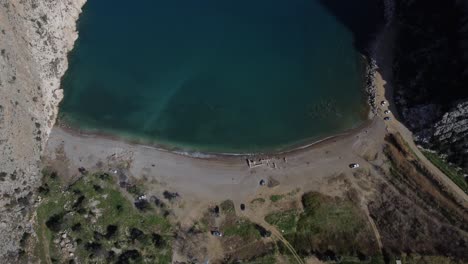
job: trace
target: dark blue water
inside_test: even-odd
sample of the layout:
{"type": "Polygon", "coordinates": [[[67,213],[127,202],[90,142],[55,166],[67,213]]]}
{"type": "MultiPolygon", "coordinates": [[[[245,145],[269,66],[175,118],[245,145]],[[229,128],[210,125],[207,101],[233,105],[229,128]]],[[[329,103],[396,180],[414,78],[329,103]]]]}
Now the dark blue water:
{"type": "Polygon", "coordinates": [[[315,0],[292,0],[288,1],[270,0],[197,0],[145,0],[133,2],[121,0],[88,0],[79,23],[80,36],[70,58],[70,67],[63,81],[65,97],[61,106],[62,120],[84,129],[105,132],[144,141],[200,151],[244,152],[277,150],[296,144],[334,134],[358,125],[365,116],[365,105],[362,94],[363,86],[363,67],[360,56],[354,48],[352,34],[315,0]]]}

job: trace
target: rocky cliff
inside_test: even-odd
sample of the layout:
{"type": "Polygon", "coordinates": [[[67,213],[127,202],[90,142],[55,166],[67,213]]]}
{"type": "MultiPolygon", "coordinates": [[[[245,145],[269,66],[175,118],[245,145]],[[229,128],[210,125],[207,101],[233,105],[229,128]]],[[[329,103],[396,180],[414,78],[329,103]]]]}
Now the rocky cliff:
{"type": "Polygon", "coordinates": [[[23,234],[31,233],[30,212],[34,197],[33,190],[40,180],[39,162],[42,149],[54,124],[62,94],[59,81],[67,68],[67,54],[72,48],[77,37],[76,23],[85,0],[0,0],[0,190],[0,257],[3,263],[15,262],[17,255],[21,253],[20,240],[23,234]]]}
{"type": "Polygon", "coordinates": [[[397,0],[396,5],[396,15],[395,20],[399,31],[396,44],[394,67],[395,100],[403,122],[413,131],[416,141],[423,146],[434,150],[446,157],[448,161],[462,167],[468,174],[468,6],[468,2],[461,0],[449,0],[445,1],[431,0],[417,0],[409,1],[397,0]]]}

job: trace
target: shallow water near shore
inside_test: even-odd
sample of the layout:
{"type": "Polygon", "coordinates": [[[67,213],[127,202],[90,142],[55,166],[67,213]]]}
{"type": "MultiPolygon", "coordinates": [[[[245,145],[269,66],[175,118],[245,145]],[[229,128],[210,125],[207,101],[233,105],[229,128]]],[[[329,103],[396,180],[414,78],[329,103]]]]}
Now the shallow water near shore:
{"type": "Polygon", "coordinates": [[[293,0],[289,1],[220,1],[208,0],[142,1],[136,6],[122,0],[101,0],[87,2],[79,24],[80,36],[70,57],[70,67],[63,80],[65,96],[61,106],[61,121],[84,130],[97,131],[139,140],[151,144],[158,144],[196,151],[234,153],[273,151],[333,135],[361,124],[367,116],[364,95],[364,65],[360,54],[353,48],[353,35],[316,1],[293,0]]]}

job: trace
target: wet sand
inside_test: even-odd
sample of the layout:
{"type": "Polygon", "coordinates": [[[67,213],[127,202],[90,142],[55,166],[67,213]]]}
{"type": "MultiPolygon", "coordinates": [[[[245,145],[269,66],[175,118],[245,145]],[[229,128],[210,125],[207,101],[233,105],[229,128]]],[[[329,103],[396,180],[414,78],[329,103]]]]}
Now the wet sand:
{"type": "Polygon", "coordinates": [[[78,174],[78,167],[98,169],[100,164],[104,164],[106,168],[116,168],[123,163],[128,164],[128,174],[136,178],[144,178],[155,181],[167,189],[174,190],[194,198],[214,200],[232,199],[239,202],[255,195],[260,180],[272,177],[279,181],[282,189],[294,189],[301,185],[304,190],[310,190],[320,188],[316,184],[322,181],[324,177],[350,172],[349,164],[358,162],[366,167],[366,161],[360,156],[365,152],[378,150],[382,144],[386,133],[384,123],[378,118],[374,118],[367,125],[343,135],[331,138],[307,147],[284,153],[254,156],[248,156],[253,159],[261,158],[269,160],[269,164],[262,165],[255,168],[249,168],[246,161],[246,156],[230,156],[214,155],[207,158],[192,157],[149,146],[139,145],[94,135],[81,135],[59,128],[54,129],[49,140],[45,155],[48,160],[64,159],[68,171],[72,174],[78,174]]]}
{"type": "Polygon", "coordinates": [[[106,139],[124,142],[132,145],[145,147],[160,151],[173,153],[194,158],[207,159],[212,159],[214,160],[241,157],[245,158],[254,156],[255,157],[269,157],[289,155],[302,151],[307,151],[308,149],[318,147],[324,144],[326,144],[354,134],[359,131],[368,127],[372,124],[373,115],[369,112],[369,118],[356,127],[334,135],[319,139],[315,139],[305,140],[301,143],[294,144],[286,148],[275,151],[260,152],[252,153],[223,153],[196,151],[188,150],[161,144],[151,143],[136,139],[132,139],[111,134],[104,132],[91,132],[72,127],[59,121],[55,128],[74,136],[80,137],[102,139],[106,139]]]}

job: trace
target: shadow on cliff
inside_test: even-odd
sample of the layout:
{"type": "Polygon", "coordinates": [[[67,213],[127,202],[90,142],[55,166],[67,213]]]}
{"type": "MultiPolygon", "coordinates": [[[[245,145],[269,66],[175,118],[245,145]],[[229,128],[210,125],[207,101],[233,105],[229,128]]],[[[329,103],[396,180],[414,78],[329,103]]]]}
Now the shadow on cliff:
{"type": "Polygon", "coordinates": [[[316,0],[343,25],[353,34],[354,40],[354,45],[357,51],[364,55],[369,56],[368,48],[370,43],[375,39],[377,34],[384,24],[384,6],[382,0],[349,0],[345,1],[341,0],[316,0]]]}

